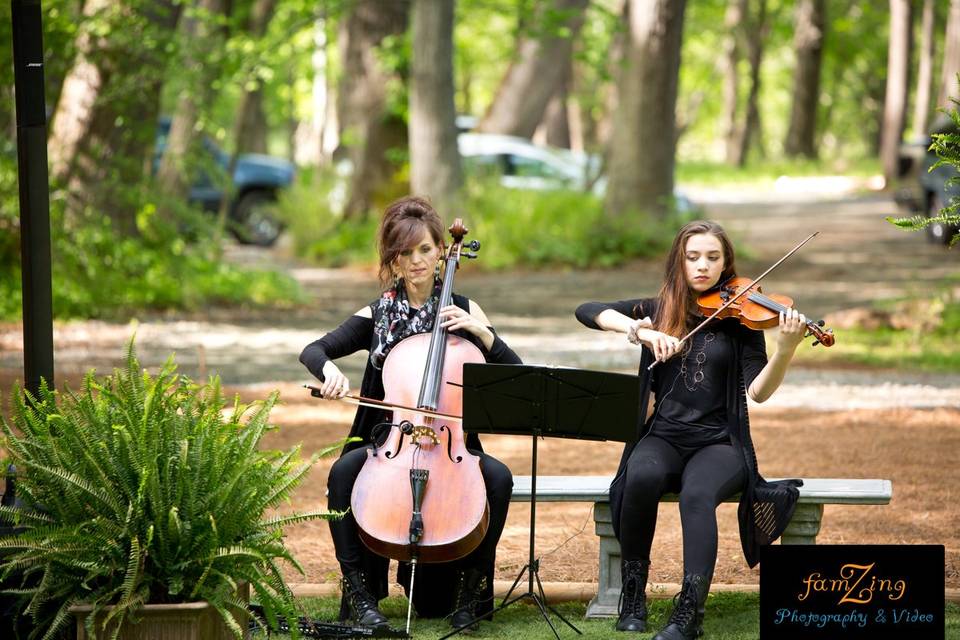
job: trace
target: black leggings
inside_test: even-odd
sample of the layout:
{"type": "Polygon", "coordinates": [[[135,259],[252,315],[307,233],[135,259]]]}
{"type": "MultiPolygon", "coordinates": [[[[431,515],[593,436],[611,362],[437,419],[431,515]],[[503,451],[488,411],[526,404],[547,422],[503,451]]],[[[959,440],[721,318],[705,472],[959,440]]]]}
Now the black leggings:
{"type": "MultiPolygon", "coordinates": [[[[463,559],[459,561],[464,568],[470,567],[479,569],[494,562],[496,547],[504,527],[513,486],[512,475],[508,467],[488,454],[470,451],[480,457],[481,472],[485,483],[490,511],[490,521],[486,535],[477,548],[463,559]]],[[[328,509],[341,511],[349,508],[352,489],[366,459],[368,446],[345,453],[332,465],[328,478],[328,509]]],[[[348,512],[342,519],[328,521],[337,558],[343,572],[361,568],[361,556],[364,548],[359,536],[357,524],[352,512],[348,512]]]]}
{"type": "Polygon", "coordinates": [[[718,542],[716,508],[721,502],[742,490],[746,476],[741,453],[729,444],[717,444],[695,449],[684,449],[656,436],[647,436],[636,445],[627,462],[620,526],[621,553],[624,560],[648,560],[655,531],[659,501],[663,494],[679,492],[679,500],[682,529],[684,572],[711,577],[716,560],[718,542]]]}

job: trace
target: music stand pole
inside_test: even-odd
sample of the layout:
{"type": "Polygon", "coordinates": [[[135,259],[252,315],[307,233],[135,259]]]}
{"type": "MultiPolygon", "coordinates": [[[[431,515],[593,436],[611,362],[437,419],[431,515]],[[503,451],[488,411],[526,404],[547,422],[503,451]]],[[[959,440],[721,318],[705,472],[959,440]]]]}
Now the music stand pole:
{"type": "MultiPolygon", "coordinates": [[[[558,640],[559,635],[547,612],[551,611],[579,635],[583,633],[547,603],[539,575],[539,559],[535,557],[535,533],[537,490],[538,438],[543,436],[628,442],[635,440],[641,423],[639,381],[636,376],[539,365],[466,363],[463,368],[463,422],[465,432],[531,436],[531,489],[528,563],[522,568],[501,603],[490,613],[495,613],[522,599],[530,599],[535,603],[558,640]],[[528,588],[524,593],[513,595],[526,571],[528,588]]],[[[490,614],[484,614],[443,636],[442,640],[462,631],[490,614]]]]}
{"type": "Polygon", "coordinates": [[[535,603],[557,640],[561,639],[547,612],[548,609],[568,626],[581,636],[582,632],[554,608],[547,604],[539,574],[539,559],[535,557],[536,490],[538,438],[541,432],[537,428],[532,435],[531,462],[531,498],[529,536],[529,550],[528,563],[523,567],[498,607],[489,613],[480,616],[451,631],[439,639],[443,640],[457,634],[473,625],[474,623],[498,612],[512,604],[524,599],[530,599],[535,603]],[[518,594],[511,599],[511,596],[523,577],[524,572],[528,572],[528,588],[526,592],[518,594]],[[534,583],[536,579],[537,591],[534,590],[534,583]]]}

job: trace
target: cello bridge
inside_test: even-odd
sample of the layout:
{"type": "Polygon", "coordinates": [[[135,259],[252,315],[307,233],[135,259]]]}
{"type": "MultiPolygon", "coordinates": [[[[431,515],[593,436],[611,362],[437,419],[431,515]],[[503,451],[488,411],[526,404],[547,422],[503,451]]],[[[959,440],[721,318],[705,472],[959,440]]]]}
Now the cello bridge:
{"type": "Polygon", "coordinates": [[[416,445],[427,444],[420,441],[421,438],[425,438],[429,440],[431,444],[437,445],[440,441],[434,429],[426,426],[421,425],[413,428],[412,432],[410,434],[412,443],[416,445]]]}

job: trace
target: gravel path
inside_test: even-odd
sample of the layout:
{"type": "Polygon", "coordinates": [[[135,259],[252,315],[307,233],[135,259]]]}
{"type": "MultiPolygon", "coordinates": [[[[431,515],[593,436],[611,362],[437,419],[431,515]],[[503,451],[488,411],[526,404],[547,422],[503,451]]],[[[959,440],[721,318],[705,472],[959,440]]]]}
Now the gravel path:
{"type": "MultiPolygon", "coordinates": [[[[928,245],[919,234],[907,234],[884,222],[884,217],[895,213],[891,200],[878,196],[817,199],[809,193],[802,199],[771,196],[767,201],[738,201],[728,195],[707,206],[708,216],[721,222],[749,253],[737,262],[742,274],[756,274],[811,231],[822,233],[768,278],[767,290],[789,293],[809,317],[940,287],[945,278],[956,278],[960,253],[928,245]]],[[[285,265],[302,282],[315,304],[294,311],[243,313],[215,310],[196,317],[152,318],[129,324],[89,321],[58,324],[55,333],[57,379],[75,380],[90,367],[106,372],[121,362],[126,342],[136,332],[138,350],[145,364],[156,367],[173,351],[184,374],[196,377],[217,371],[229,385],[257,385],[273,382],[305,382],[311,379],[296,359],[301,348],[377,295],[377,285],[369,271],[309,268],[293,264],[278,253],[234,245],[227,254],[237,263],[285,265]]],[[[582,301],[654,295],[661,274],[661,260],[637,261],[619,270],[541,271],[492,274],[464,268],[458,276],[458,290],[481,302],[500,333],[525,361],[620,371],[633,371],[638,352],[619,337],[585,330],[573,317],[572,310],[582,301]]],[[[794,367],[768,406],[806,406],[812,399],[822,409],[902,407],[960,407],[960,373],[932,375],[897,371],[839,371],[794,367]]],[[[23,358],[20,326],[0,326],[0,380],[19,377],[23,358]]],[[[359,383],[364,361],[361,353],[343,362],[346,374],[359,383]]]]}

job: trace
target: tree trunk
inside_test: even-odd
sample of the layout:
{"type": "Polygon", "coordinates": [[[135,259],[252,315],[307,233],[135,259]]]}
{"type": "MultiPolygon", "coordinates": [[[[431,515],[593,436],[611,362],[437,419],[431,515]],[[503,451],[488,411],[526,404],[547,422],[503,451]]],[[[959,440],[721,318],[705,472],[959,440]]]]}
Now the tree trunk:
{"type": "Polygon", "coordinates": [[[727,7],[724,26],[726,31],[723,43],[722,69],[723,81],[721,126],[725,143],[725,155],[727,164],[737,164],[737,152],[742,146],[742,129],[737,116],[739,87],[738,66],[742,53],[742,34],[744,15],[747,10],[747,0],[729,0],[727,7]]]}
{"type": "Polygon", "coordinates": [[[790,123],[784,145],[784,152],[789,156],[805,156],[814,159],[817,155],[815,139],[825,21],[825,0],[800,0],[796,20],[794,44],[796,53],[796,65],[790,123]]]}
{"type": "Polygon", "coordinates": [[[760,155],[763,156],[760,115],[758,107],[758,100],[761,83],[760,71],[763,55],[763,43],[766,39],[769,31],[766,9],[766,0],[757,0],[757,6],[756,15],[752,16],[748,27],[745,31],[746,53],[750,70],[750,84],[746,104],[746,114],[742,132],[739,138],[739,146],[736,150],[732,159],[735,165],[741,167],[745,166],[751,145],[755,144],[760,150],[760,155]]]}
{"type": "MultiPolygon", "coordinates": [[[[267,153],[268,149],[267,141],[268,127],[266,116],[263,106],[263,90],[261,80],[254,78],[255,86],[244,90],[238,109],[235,143],[236,152],[267,153]]],[[[252,38],[259,39],[264,35],[277,5],[277,0],[256,0],[252,8],[247,30],[252,38]]]]}
{"type": "Polygon", "coordinates": [[[430,198],[438,210],[450,218],[462,216],[458,196],[463,184],[455,121],[453,65],[453,44],[454,0],[413,0],[412,13],[412,81],[410,95],[410,128],[411,192],[430,198]]]}
{"type": "MultiPolygon", "coordinates": [[[[563,27],[567,34],[559,35],[556,28],[538,37],[527,37],[519,44],[517,56],[510,66],[488,111],[478,126],[480,132],[504,134],[530,138],[542,120],[548,104],[564,77],[564,65],[557,62],[571,58],[573,41],[581,27],[589,0],[550,0],[549,6],[542,5],[542,12],[554,12],[564,17],[563,27]]],[[[534,20],[537,25],[542,25],[545,19],[534,20]]]]}
{"type": "Polygon", "coordinates": [[[350,218],[363,218],[373,204],[374,194],[388,181],[395,171],[385,152],[394,145],[401,144],[406,147],[406,136],[401,123],[385,115],[386,86],[389,78],[377,59],[377,47],[387,35],[404,33],[409,17],[409,4],[407,0],[385,3],[375,0],[357,0],[352,6],[350,13],[342,19],[339,39],[341,71],[337,100],[341,145],[348,147],[353,169],[350,192],[343,216],[350,218]]]}
{"type": "Polygon", "coordinates": [[[896,177],[900,144],[902,139],[905,122],[907,95],[909,84],[909,71],[912,19],[911,0],[890,0],[890,29],[888,51],[887,78],[881,141],[881,162],[885,179],[888,185],[896,177]]]}
{"type": "Polygon", "coordinates": [[[331,131],[329,115],[335,114],[335,110],[330,108],[330,90],[326,27],[328,21],[324,16],[314,22],[314,47],[311,57],[311,62],[313,73],[311,118],[298,123],[296,138],[294,159],[297,164],[315,166],[326,164],[332,151],[328,146],[336,137],[336,131],[331,131]]]}
{"type": "Polygon", "coordinates": [[[138,203],[133,189],[142,183],[149,166],[155,137],[166,52],[179,16],[180,6],[175,0],[159,0],[141,5],[120,5],[109,0],[89,0],[83,11],[86,18],[97,15],[109,27],[95,34],[80,29],[75,62],[66,77],[48,141],[51,172],[54,179],[66,188],[68,212],[76,215],[88,208],[110,215],[117,231],[135,233],[135,221],[131,211],[138,203]],[[141,34],[137,42],[131,39],[129,33],[141,34]]]}
{"type": "Polygon", "coordinates": [[[960,0],[951,0],[947,21],[942,72],[941,86],[937,103],[938,107],[949,109],[956,107],[950,100],[960,98],[957,75],[960,71],[960,0]]]}
{"type": "Polygon", "coordinates": [[[572,77],[572,58],[568,58],[563,62],[564,74],[557,86],[557,91],[550,100],[545,111],[543,119],[538,128],[538,134],[542,132],[544,142],[549,145],[560,148],[571,149],[570,115],[569,104],[569,90],[572,77]]]}
{"type": "Polygon", "coordinates": [[[675,146],[675,116],[685,0],[631,0],[629,6],[629,30],[624,71],[620,85],[619,105],[614,116],[614,126],[610,146],[609,179],[605,204],[606,215],[620,217],[641,209],[663,216],[667,213],[674,186],[675,146]]]}
{"type": "MultiPolygon", "coordinates": [[[[624,68],[629,37],[626,29],[618,29],[614,34],[610,47],[608,69],[613,82],[604,82],[598,87],[598,91],[602,96],[603,107],[600,111],[600,115],[594,120],[590,112],[585,110],[585,115],[592,118],[585,123],[586,138],[590,147],[605,149],[605,155],[608,155],[614,124],[614,118],[619,102],[619,88],[625,76],[624,68]]],[[[624,0],[621,6],[620,14],[624,24],[629,24],[629,0],[624,0]]]]}
{"type": "Polygon", "coordinates": [[[913,136],[923,136],[927,131],[930,111],[933,75],[933,65],[935,45],[935,11],[934,0],[924,0],[922,16],[918,66],[918,72],[912,128],[913,136]]]}
{"type": "Polygon", "coordinates": [[[196,6],[200,14],[187,13],[180,22],[181,58],[179,70],[179,80],[182,84],[175,112],[172,117],[166,146],[157,175],[158,183],[165,194],[177,199],[186,199],[192,177],[200,168],[195,163],[200,145],[196,132],[198,122],[212,99],[211,86],[219,70],[217,64],[211,64],[212,55],[221,48],[220,30],[213,26],[213,19],[223,11],[223,0],[199,0],[196,6]]]}

